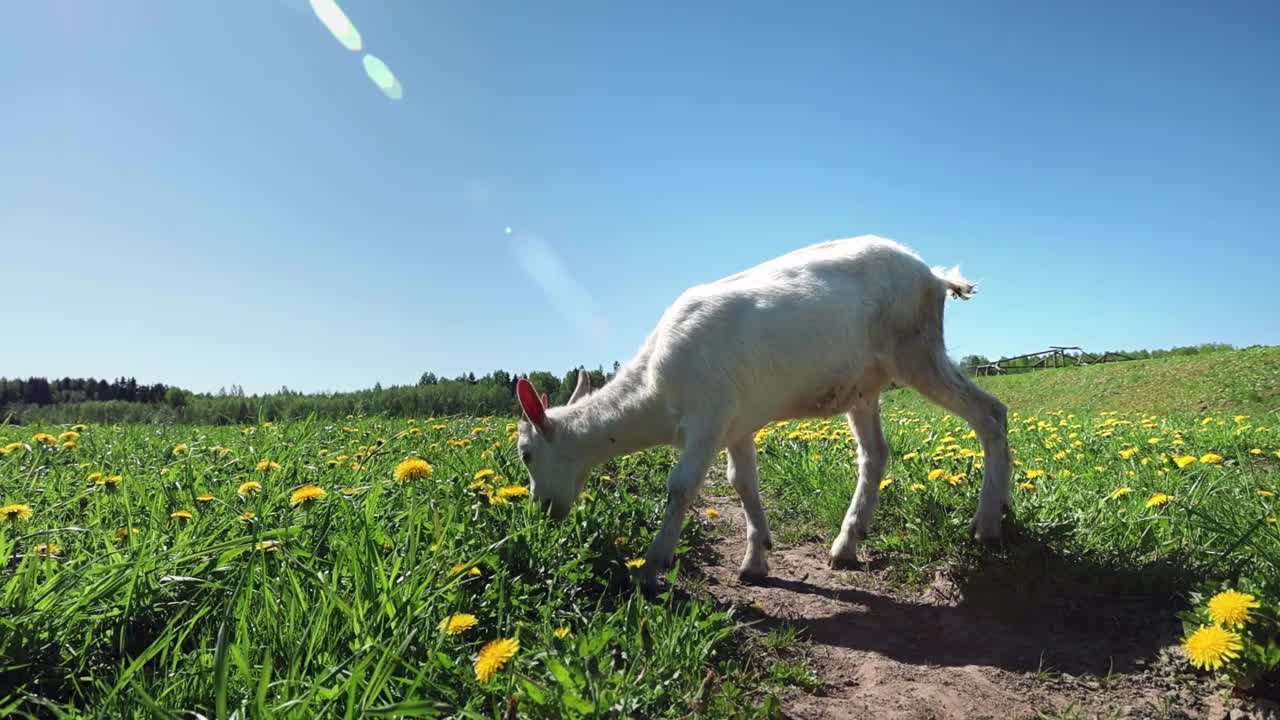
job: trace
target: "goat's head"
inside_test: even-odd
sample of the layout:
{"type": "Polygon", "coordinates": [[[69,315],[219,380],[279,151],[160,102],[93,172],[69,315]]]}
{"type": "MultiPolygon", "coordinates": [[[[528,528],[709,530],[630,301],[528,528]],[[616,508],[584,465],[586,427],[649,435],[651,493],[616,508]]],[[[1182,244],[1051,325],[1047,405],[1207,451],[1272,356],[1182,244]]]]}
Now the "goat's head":
{"type": "MultiPolygon", "coordinates": [[[[557,521],[565,518],[584,487],[590,468],[585,459],[580,456],[565,436],[567,431],[562,425],[562,408],[550,408],[546,394],[540,395],[527,379],[521,377],[517,382],[517,395],[524,417],[519,423],[517,445],[521,458],[529,473],[531,494],[557,521]]],[[[568,403],[573,404],[586,396],[591,390],[589,376],[580,370],[576,387],[568,403]]]]}

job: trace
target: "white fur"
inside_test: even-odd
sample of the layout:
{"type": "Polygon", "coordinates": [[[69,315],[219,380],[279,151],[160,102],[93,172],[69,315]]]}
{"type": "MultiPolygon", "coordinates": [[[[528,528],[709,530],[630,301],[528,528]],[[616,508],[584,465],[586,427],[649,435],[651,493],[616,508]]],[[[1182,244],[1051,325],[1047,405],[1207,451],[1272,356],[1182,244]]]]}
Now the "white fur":
{"type": "Polygon", "coordinates": [[[969,298],[976,288],[956,270],[931,269],[913,252],[890,240],[866,235],[804,247],[724,279],[688,289],[667,309],[641,348],[611,382],[592,394],[584,373],[569,405],[548,408],[541,429],[526,418],[520,423],[518,447],[527,455],[533,493],[560,519],[569,512],[591,468],[612,457],[661,444],[673,444],[681,457],[669,476],[666,515],[646,554],[645,578],[650,584],[671,560],[685,514],[700,491],[706,472],[720,449],[728,449],[730,479],[741,498],[748,528],[747,549],[739,574],[755,579],[767,576],[770,534],[758,491],[753,433],[773,420],[847,415],[859,444],[859,483],[840,532],[830,551],[833,566],[856,561],[858,543],[869,529],[889,452],[880,427],[879,394],[891,380],[911,386],[971,424],[981,439],[986,461],[981,499],[971,529],[978,539],[997,540],[1010,486],[1005,405],[969,381],[947,358],[942,333],[945,296],[969,298]]]}

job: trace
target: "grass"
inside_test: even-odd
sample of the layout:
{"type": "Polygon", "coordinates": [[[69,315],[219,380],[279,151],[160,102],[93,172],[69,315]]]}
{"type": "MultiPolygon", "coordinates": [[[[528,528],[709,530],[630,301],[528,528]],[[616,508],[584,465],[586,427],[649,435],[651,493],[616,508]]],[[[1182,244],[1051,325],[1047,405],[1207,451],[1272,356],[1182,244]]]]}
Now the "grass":
{"type": "MultiPolygon", "coordinates": [[[[593,479],[591,492],[562,526],[539,521],[528,498],[498,492],[521,475],[506,420],[427,422],[355,419],[333,425],[312,421],[237,427],[101,426],[45,429],[0,427],[0,505],[29,505],[32,517],[0,521],[0,674],[0,709],[15,717],[170,717],[197,713],[207,717],[504,716],[515,702],[520,717],[685,716],[693,706],[717,717],[750,717],[777,706],[765,693],[768,671],[739,649],[736,619],[708,602],[670,592],[650,601],[632,590],[626,560],[640,553],[660,515],[668,453],[649,453],[623,458],[593,479]],[[491,678],[479,678],[472,663],[486,642],[514,638],[519,650],[491,678]],[[431,474],[397,483],[395,469],[405,458],[427,458],[431,474]],[[475,616],[475,625],[450,635],[439,624],[457,612],[475,616]],[[290,496],[304,484],[323,488],[325,496],[291,505],[290,496]],[[258,492],[238,492],[247,481],[261,485],[258,492]]],[[[696,521],[686,530],[681,556],[700,541],[702,526],[696,521]]]]}
{"type": "MultiPolygon", "coordinates": [[[[1248,414],[1280,423],[1280,347],[1257,347],[1248,349],[1104,364],[1086,367],[1043,370],[1003,376],[977,378],[977,382],[1008,404],[1010,408],[1028,414],[1053,410],[1089,415],[1112,409],[1169,416],[1209,413],[1248,414]]],[[[884,409],[932,413],[933,407],[912,389],[902,389],[885,393],[884,409]]]]}

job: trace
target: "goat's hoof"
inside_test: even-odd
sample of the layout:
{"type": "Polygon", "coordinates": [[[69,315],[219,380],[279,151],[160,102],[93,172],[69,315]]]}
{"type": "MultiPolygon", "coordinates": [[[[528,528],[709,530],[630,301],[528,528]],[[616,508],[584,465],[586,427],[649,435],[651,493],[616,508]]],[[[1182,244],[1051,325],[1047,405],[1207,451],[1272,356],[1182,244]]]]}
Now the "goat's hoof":
{"type": "Polygon", "coordinates": [[[738,573],[738,578],[741,583],[746,584],[763,584],[768,580],[769,574],[768,568],[741,567],[738,573]]]}
{"type": "Polygon", "coordinates": [[[829,567],[833,570],[847,571],[851,570],[855,570],[859,568],[860,564],[856,557],[851,558],[832,555],[829,558],[829,567]]]}
{"type": "Polygon", "coordinates": [[[989,548],[1001,546],[1002,534],[998,523],[993,527],[985,526],[975,521],[970,524],[970,534],[976,542],[989,548]]]}

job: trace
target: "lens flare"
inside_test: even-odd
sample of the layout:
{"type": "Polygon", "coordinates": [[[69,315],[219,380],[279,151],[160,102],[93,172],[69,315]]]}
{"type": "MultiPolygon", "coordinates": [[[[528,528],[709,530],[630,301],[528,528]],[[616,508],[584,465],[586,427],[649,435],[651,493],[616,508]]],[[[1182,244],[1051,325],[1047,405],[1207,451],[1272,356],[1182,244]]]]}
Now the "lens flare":
{"type": "Polygon", "coordinates": [[[362,40],[360,34],[343,11],[337,4],[336,0],[310,0],[310,4],[313,11],[318,18],[342,45],[349,50],[359,52],[362,48],[362,40]]]}
{"type": "Polygon", "coordinates": [[[370,54],[366,54],[363,59],[363,64],[368,76],[381,91],[390,98],[397,100],[403,98],[403,90],[398,80],[387,65],[380,59],[370,54]]]}

